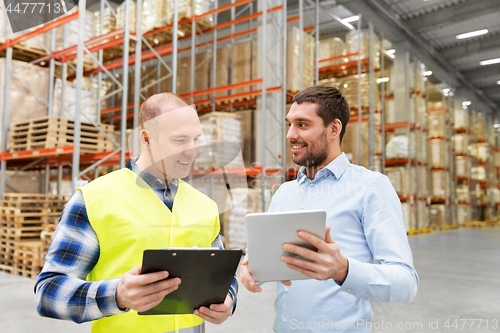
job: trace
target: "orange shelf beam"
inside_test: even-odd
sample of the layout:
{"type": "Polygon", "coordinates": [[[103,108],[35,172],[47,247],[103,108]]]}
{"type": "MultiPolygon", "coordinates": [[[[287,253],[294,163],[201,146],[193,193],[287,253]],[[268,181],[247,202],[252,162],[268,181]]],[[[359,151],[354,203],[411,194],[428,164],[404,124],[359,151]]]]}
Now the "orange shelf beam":
{"type": "Polygon", "coordinates": [[[73,145],[70,146],[58,147],[52,148],[38,149],[25,151],[11,152],[2,151],[0,160],[5,161],[23,159],[45,157],[63,154],[73,154],[73,145]]]}
{"type": "Polygon", "coordinates": [[[13,39],[7,39],[6,43],[0,45],[0,51],[6,50],[6,49],[11,47],[24,41],[44,33],[58,27],[63,25],[79,17],[79,12],[78,10],[74,13],[69,15],[61,16],[61,17],[43,25],[41,27],[13,39]]]}

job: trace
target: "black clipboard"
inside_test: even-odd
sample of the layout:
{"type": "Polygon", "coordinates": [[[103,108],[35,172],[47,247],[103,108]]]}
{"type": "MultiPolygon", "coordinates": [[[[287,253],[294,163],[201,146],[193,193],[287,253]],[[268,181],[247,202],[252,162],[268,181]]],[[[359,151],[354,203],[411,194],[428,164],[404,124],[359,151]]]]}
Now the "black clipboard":
{"type": "Polygon", "coordinates": [[[152,309],[137,314],[142,315],[189,314],[202,306],[224,303],[234,276],[243,253],[241,250],[231,250],[183,248],[175,249],[144,250],[143,261],[141,274],[163,271],[169,271],[169,278],[182,278],[178,289],[167,295],[161,303],[152,309]]]}

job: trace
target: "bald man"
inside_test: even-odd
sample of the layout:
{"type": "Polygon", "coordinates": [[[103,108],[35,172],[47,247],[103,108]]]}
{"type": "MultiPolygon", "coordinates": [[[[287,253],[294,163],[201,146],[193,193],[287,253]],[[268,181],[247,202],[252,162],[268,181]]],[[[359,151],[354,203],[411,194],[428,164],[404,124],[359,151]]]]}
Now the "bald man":
{"type": "Polygon", "coordinates": [[[35,288],[37,309],[40,315],[60,319],[72,320],[78,323],[92,321],[92,332],[178,332],[183,333],[204,332],[204,320],[217,324],[226,320],[235,309],[238,280],[234,279],[224,303],[201,308],[188,315],[140,316],[136,313],[148,310],[160,303],[166,295],[176,290],[182,282],[179,278],[169,279],[167,271],[140,275],[143,250],[172,247],[217,247],[223,249],[219,234],[220,229],[217,204],[213,201],[180,179],[188,176],[192,164],[198,153],[201,130],[197,112],[176,94],[162,93],[151,97],[142,104],[139,113],[141,152],[138,159],[129,159],[124,168],[97,179],[78,189],[65,207],[46,257],[43,269],[37,280],[35,288]]]}

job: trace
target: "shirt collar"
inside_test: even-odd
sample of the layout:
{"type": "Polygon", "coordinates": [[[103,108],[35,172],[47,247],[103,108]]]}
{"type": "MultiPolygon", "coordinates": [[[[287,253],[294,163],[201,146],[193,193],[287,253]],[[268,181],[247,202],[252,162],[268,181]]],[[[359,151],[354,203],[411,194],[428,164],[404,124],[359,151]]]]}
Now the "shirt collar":
{"type": "MultiPolygon", "coordinates": [[[[345,153],[343,153],[329,163],[325,168],[321,170],[317,173],[315,178],[323,172],[331,172],[335,176],[337,180],[339,179],[350,164],[350,163],[345,153]]],[[[304,182],[307,177],[305,170],[305,166],[302,166],[297,175],[297,181],[300,183],[304,182]]]]}
{"type": "MultiPolygon", "coordinates": [[[[136,164],[137,158],[130,158],[126,163],[125,167],[133,172],[139,177],[149,186],[152,188],[160,188],[164,190],[165,186],[164,182],[143,169],[136,164]]],[[[174,178],[168,185],[171,189],[172,186],[177,187],[178,185],[178,179],[174,178]]]]}

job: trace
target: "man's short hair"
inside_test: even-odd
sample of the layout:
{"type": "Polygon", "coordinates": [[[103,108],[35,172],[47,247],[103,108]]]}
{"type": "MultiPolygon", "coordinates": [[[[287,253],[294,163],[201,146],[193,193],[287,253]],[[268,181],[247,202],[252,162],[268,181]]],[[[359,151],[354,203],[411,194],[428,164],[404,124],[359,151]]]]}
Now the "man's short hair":
{"type": "Polygon", "coordinates": [[[166,92],[164,93],[156,94],[149,97],[141,106],[138,115],[138,121],[141,128],[151,131],[156,140],[158,136],[158,131],[159,123],[157,120],[163,113],[190,105],[182,98],[174,93],[166,92]],[[147,128],[145,128],[145,123],[147,123],[147,128]]]}
{"type": "Polygon", "coordinates": [[[340,136],[340,142],[341,144],[347,124],[350,118],[350,110],[347,102],[338,89],[322,85],[315,85],[302,90],[293,97],[293,101],[299,104],[306,102],[318,104],[317,113],[323,120],[325,127],[331,124],[335,119],[339,119],[342,125],[340,136]]]}

